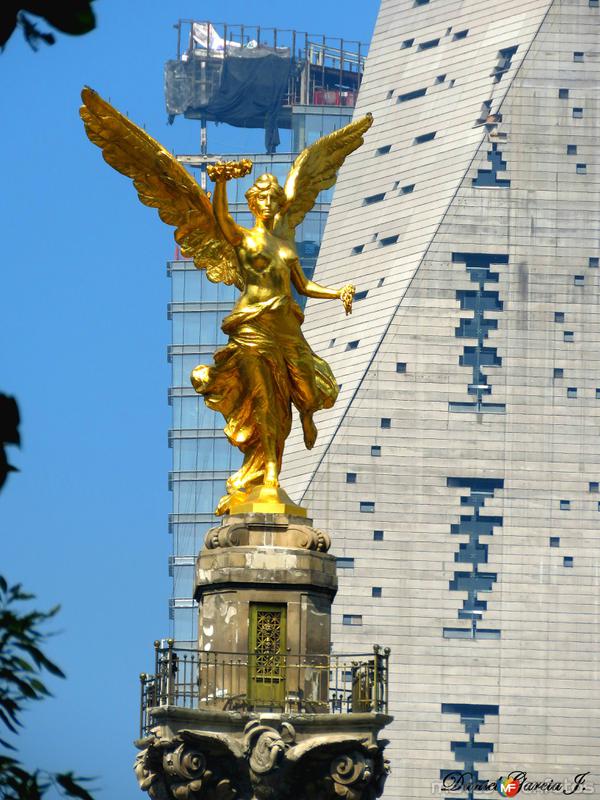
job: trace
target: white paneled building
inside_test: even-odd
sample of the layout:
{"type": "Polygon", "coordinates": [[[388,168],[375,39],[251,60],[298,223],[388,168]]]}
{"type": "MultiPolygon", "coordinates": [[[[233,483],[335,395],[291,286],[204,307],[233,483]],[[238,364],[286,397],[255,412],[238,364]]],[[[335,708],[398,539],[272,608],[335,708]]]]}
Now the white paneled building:
{"type": "MultiPolygon", "coordinates": [[[[329,361],[342,388],[335,408],[318,414],[319,439],[313,451],[304,450],[298,425],[288,443],[283,484],[292,497],[309,508],[315,524],[333,534],[333,552],[340,557],[340,590],[335,604],[334,647],[340,653],[377,641],[392,648],[391,776],[384,796],[390,800],[420,800],[438,792],[446,772],[459,770],[490,781],[522,769],[530,780],[570,781],[587,771],[586,786],[600,792],[600,693],[598,660],[600,637],[600,172],[600,11],[598,0],[505,0],[495,5],[476,0],[383,0],[356,112],[376,117],[363,147],[349,158],[339,178],[314,279],[331,287],[354,281],[359,293],[350,319],[331,301],[309,300],[304,331],[314,350],[329,361]]],[[[466,787],[457,799],[492,796],[466,787]]]]}

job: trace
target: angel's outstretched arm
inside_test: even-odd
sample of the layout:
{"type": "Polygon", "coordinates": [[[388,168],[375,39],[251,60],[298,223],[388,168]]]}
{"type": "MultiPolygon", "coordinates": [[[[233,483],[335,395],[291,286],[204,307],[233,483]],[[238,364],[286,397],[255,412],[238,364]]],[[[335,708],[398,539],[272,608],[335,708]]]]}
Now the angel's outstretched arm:
{"type": "Polygon", "coordinates": [[[325,287],[318,284],[308,279],[305,274],[300,263],[297,259],[292,262],[291,269],[291,276],[293,284],[299,293],[309,297],[324,299],[339,299],[341,295],[341,290],[325,287]]]}
{"type": "Polygon", "coordinates": [[[225,238],[232,246],[236,246],[241,243],[243,234],[241,229],[229,212],[226,185],[226,180],[223,178],[215,180],[213,199],[213,210],[219,226],[225,238]]]}
{"type": "Polygon", "coordinates": [[[298,259],[295,259],[291,265],[291,278],[294,285],[298,292],[306,296],[321,299],[341,299],[343,303],[346,314],[352,313],[352,303],[355,292],[355,288],[351,283],[339,289],[334,289],[322,286],[308,279],[305,274],[298,259]]]}

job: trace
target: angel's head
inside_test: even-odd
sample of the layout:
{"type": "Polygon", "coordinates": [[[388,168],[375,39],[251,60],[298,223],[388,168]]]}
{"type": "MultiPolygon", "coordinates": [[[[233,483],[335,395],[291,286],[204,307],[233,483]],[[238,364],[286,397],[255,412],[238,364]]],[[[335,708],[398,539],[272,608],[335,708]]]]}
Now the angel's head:
{"type": "Polygon", "coordinates": [[[257,217],[265,221],[273,219],[283,208],[287,199],[284,189],[279,184],[277,179],[274,175],[266,173],[260,176],[245,194],[250,211],[257,217]]]}

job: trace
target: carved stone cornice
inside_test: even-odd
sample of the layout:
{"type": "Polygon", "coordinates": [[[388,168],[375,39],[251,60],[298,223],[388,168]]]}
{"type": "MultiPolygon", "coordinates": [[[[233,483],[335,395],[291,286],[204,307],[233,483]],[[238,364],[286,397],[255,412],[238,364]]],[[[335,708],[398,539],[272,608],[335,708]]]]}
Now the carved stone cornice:
{"type": "Polygon", "coordinates": [[[210,550],[220,548],[247,546],[271,546],[302,549],[327,552],[331,545],[330,535],[294,518],[288,518],[283,515],[279,515],[276,522],[266,523],[258,520],[254,522],[250,519],[242,517],[233,517],[225,519],[223,523],[210,529],[207,533],[205,541],[205,547],[210,550]]]}
{"type": "Polygon", "coordinates": [[[372,737],[347,732],[306,736],[299,741],[297,732],[289,721],[270,719],[268,723],[253,718],[238,734],[196,730],[180,730],[171,738],[154,735],[138,743],[142,749],[136,760],[135,771],[140,787],[155,800],[340,800],[373,800],[381,796],[389,768],[383,754],[386,742],[378,742],[372,737]]]}

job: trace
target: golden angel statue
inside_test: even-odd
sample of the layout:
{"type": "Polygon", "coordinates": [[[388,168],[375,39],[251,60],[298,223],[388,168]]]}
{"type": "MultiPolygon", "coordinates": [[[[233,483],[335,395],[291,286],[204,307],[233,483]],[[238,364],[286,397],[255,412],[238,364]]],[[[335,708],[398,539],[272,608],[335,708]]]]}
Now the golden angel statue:
{"type": "Polygon", "coordinates": [[[333,406],[339,390],[329,365],[311,350],[301,331],[304,315],[292,296],[291,286],[307,297],[341,300],[347,314],[351,312],[355,287],[349,284],[339,289],[323,287],[305,277],[295,246],[295,230],[315,202],[320,191],[332,187],[345,157],[359,147],[373,119],[370,114],[318,140],[297,156],[283,188],[272,174],[262,174],[245,194],[256,224],[251,228],[240,227],[228,211],[226,181],[249,173],[252,165],[249,161],[218,163],[207,168],[215,187],[212,200],[167,150],[88,87],[83,89],[81,114],[89,139],[102,149],[104,158],[115,169],[133,179],[141,203],[157,208],[161,220],[176,227],[174,236],[184,256],[193,258],[195,266],[206,271],[209,280],[237,286],[241,293],[231,313],[223,320],[222,329],[228,336],[228,343],[214,354],[214,365],[195,367],[190,378],[195,390],[204,397],[206,405],[225,416],[225,435],[244,455],[242,467],[227,480],[227,493],[220,501],[215,513],[268,509],[269,499],[292,503],[278,485],[285,442],[291,430],[293,404],[299,412],[306,448],[312,448],[318,434],[312,417],[316,411],[333,406]],[[253,506],[248,504],[250,497],[260,501],[253,506]]]}

